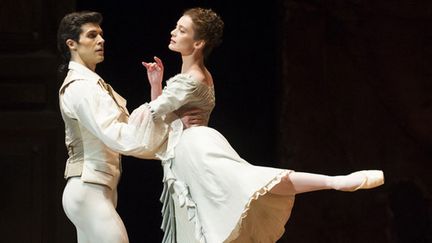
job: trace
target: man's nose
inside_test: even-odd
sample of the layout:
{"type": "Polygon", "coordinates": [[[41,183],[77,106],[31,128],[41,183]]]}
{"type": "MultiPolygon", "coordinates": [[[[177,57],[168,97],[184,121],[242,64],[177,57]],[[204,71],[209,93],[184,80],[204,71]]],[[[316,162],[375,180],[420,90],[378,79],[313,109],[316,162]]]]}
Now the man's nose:
{"type": "Polygon", "coordinates": [[[103,44],[104,44],[105,41],[101,35],[98,41],[98,43],[103,44]]]}

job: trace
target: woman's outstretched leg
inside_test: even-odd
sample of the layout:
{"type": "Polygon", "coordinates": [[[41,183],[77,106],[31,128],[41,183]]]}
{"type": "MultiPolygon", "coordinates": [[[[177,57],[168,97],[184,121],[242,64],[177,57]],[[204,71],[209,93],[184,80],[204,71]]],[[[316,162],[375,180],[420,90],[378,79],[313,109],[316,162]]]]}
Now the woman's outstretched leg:
{"type": "Polygon", "coordinates": [[[376,187],[382,185],[384,182],[383,172],[378,170],[366,170],[352,173],[348,175],[338,176],[329,176],[325,175],[301,172],[293,172],[282,178],[281,182],[270,190],[271,193],[282,195],[289,195],[321,190],[331,189],[343,191],[354,191],[360,189],[367,189],[376,187]]]}

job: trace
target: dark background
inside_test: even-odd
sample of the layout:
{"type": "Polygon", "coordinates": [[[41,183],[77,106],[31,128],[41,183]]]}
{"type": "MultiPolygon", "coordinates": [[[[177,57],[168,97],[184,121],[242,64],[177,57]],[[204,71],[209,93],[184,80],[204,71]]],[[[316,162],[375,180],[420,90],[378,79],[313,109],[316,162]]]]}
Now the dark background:
{"type": "MultiPolygon", "coordinates": [[[[432,38],[432,2],[419,0],[415,1],[331,0],[327,1],[281,0],[253,3],[246,1],[101,1],[3,0],[0,4],[0,90],[4,92],[0,99],[0,164],[3,172],[0,178],[0,186],[4,191],[0,201],[0,242],[26,242],[63,243],[75,242],[74,227],[68,221],[61,208],[61,194],[64,186],[63,173],[66,156],[63,125],[58,110],[57,90],[62,80],[56,73],[59,60],[55,47],[55,35],[59,20],[67,13],[76,10],[92,10],[102,12],[106,51],[105,61],[97,67],[97,72],[128,100],[128,109],[132,110],[149,99],[149,87],[141,60],[150,61],[155,54],[164,61],[166,79],[180,71],[180,57],[167,49],[170,33],[184,9],[197,6],[209,7],[219,13],[225,22],[224,41],[209,58],[208,66],[215,80],[217,99],[210,125],[223,133],[240,155],[253,164],[286,168],[300,171],[336,175],[362,169],[383,169],[386,176],[386,184],[380,188],[352,193],[321,191],[297,196],[291,219],[286,226],[286,233],[279,242],[378,242],[432,242],[431,230],[432,90],[431,76],[432,38]]],[[[162,187],[162,171],[159,161],[148,161],[125,157],[123,165],[124,171],[120,185],[118,210],[127,228],[131,242],[160,242],[162,237],[159,195],[162,187]]]]}

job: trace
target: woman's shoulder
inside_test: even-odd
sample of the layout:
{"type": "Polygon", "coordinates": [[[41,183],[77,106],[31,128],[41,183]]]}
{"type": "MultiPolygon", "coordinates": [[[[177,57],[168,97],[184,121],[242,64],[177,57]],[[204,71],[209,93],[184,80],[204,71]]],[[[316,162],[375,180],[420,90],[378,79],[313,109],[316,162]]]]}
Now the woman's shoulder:
{"type": "Polygon", "coordinates": [[[170,82],[182,82],[182,83],[191,85],[196,86],[206,85],[207,83],[206,77],[202,72],[196,71],[191,71],[184,73],[180,73],[175,75],[167,81],[170,82]]]}
{"type": "Polygon", "coordinates": [[[192,70],[186,73],[191,79],[192,79],[198,82],[205,83],[206,79],[206,76],[200,71],[196,70],[192,70]]]}
{"type": "Polygon", "coordinates": [[[190,71],[183,73],[179,73],[173,76],[169,79],[170,81],[173,80],[173,81],[178,80],[188,80],[196,82],[203,82],[205,79],[205,75],[198,71],[190,71]]]}

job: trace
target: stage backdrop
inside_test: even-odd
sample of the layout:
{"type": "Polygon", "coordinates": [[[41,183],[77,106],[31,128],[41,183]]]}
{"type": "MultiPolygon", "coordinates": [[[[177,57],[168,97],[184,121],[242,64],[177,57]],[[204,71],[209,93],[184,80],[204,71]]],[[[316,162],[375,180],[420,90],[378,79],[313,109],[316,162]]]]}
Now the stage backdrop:
{"type": "MultiPolygon", "coordinates": [[[[3,192],[0,204],[0,233],[4,242],[76,243],[74,228],[62,211],[61,196],[64,185],[63,173],[66,156],[63,125],[58,108],[57,91],[62,80],[57,77],[56,70],[58,63],[55,35],[59,20],[68,12],[76,10],[93,10],[101,12],[105,18],[102,25],[106,41],[106,58],[96,71],[127,99],[129,111],[149,100],[149,87],[141,60],[150,61],[155,54],[164,61],[167,78],[180,71],[180,57],[167,49],[171,30],[184,9],[196,6],[211,7],[225,20],[225,33],[223,42],[209,58],[208,66],[215,79],[217,104],[209,125],[223,133],[240,155],[253,164],[335,175],[362,169],[383,169],[387,183],[378,189],[349,193],[326,191],[297,195],[291,219],[286,226],[286,233],[279,242],[316,243],[352,242],[356,243],[431,242],[431,207],[432,113],[431,86],[432,26],[432,4],[425,0],[419,0],[414,3],[403,1],[337,0],[321,1],[281,0],[256,3],[232,1],[105,1],[3,0],[0,6],[0,135],[0,163],[3,172],[0,181],[3,192]]],[[[158,161],[148,161],[124,157],[124,171],[120,185],[118,210],[125,223],[132,243],[160,242],[162,237],[159,196],[162,188],[162,170],[158,161]]]]}

